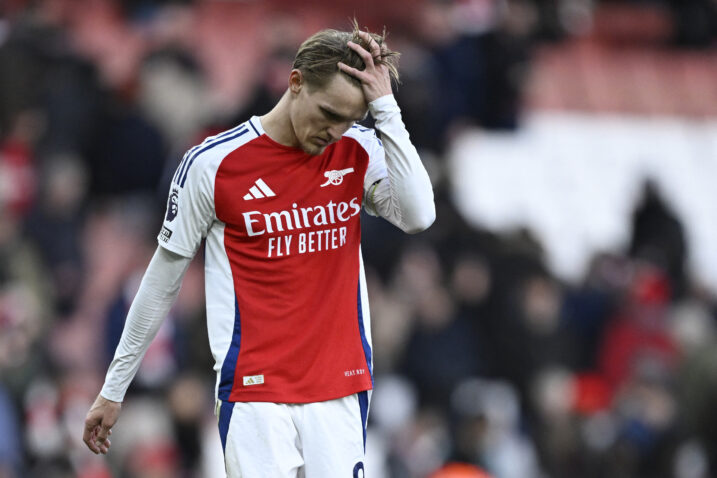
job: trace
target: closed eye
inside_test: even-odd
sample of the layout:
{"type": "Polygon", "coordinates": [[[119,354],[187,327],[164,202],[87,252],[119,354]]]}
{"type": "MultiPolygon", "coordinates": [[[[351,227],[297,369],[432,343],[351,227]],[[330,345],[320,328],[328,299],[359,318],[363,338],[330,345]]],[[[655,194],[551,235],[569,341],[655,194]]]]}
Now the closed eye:
{"type": "Polygon", "coordinates": [[[348,120],[341,116],[323,107],[320,107],[320,109],[325,118],[332,122],[334,122],[339,123],[348,121],[348,120]]]}

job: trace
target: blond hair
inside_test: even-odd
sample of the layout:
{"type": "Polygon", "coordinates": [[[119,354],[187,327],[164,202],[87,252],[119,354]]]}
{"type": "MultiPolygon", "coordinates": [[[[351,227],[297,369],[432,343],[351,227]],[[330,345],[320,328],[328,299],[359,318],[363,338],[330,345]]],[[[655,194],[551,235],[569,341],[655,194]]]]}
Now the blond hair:
{"type": "MultiPolygon", "coordinates": [[[[334,74],[341,71],[337,65],[339,61],[358,70],[365,70],[365,64],[361,57],[347,45],[347,41],[352,41],[370,52],[369,44],[358,35],[360,30],[357,20],[353,19],[353,32],[340,31],[332,29],[321,30],[304,41],[299,48],[293,64],[293,68],[300,70],[308,84],[317,87],[324,86],[334,74]]],[[[373,40],[377,42],[381,50],[380,56],[374,58],[374,64],[379,65],[385,65],[388,69],[391,80],[395,83],[399,83],[399,74],[397,69],[398,59],[401,54],[385,47],[386,29],[381,35],[369,32],[373,40]]],[[[355,83],[359,85],[361,81],[343,72],[355,83]]]]}

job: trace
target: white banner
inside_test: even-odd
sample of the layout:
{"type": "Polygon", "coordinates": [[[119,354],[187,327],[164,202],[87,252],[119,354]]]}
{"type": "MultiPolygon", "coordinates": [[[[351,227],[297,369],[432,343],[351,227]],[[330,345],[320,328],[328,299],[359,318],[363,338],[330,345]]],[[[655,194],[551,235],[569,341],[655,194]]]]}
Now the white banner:
{"type": "Polygon", "coordinates": [[[536,113],[527,118],[521,130],[516,133],[490,133],[474,130],[464,133],[455,143],[448,159],[457,206],[470,222],[497,231],[503,231],[525,225],[535,233],[546,249],[549,266],[562,278],[573,280],[581,278],[592,255],[599,251],[624,251],[630,238],[631,214],[640,196],[645,178],[652,178],[658,185],[663,196],[684,225],[689,252],[689,271],[713,291],[717,291],[717,119],[701,121],[678,118],[655,118],[554,113],[536,113]]]}

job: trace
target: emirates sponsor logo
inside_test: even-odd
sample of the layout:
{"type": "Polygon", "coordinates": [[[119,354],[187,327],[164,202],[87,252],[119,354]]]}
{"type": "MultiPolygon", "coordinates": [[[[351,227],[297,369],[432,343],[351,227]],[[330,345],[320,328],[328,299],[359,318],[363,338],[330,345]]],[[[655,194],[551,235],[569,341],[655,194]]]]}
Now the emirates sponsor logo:
{"type": "Polygon", "coordinates": [[[250,237],[328,225],[346,222],[360,213],[361,208],[358,198],[352,198],[350,202],[336,202],[330,201],[325,205],[319,205],[311,207],[299,207],[296,203],[292,204],[292,208],[268,213],[263,213],[259,211],[249,211],[243,213],[247,233],[250,237]]]}

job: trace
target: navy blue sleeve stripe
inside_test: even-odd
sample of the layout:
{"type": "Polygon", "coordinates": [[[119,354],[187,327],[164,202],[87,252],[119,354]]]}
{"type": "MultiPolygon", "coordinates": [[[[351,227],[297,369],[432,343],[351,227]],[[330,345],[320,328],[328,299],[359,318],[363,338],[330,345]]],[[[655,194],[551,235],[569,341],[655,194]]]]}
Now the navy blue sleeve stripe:
{"type": "Polygon", "coordinates": [[[257,129],[254,125],[252,121],[250,120],[248,121],[250,125],[256,134],[257,136],[261,136],[257,129]]]}
{"type": "Polygon", "coordinates": [[[175,175],[175,182],[178,183],[178,181],[182,176],[187,163],[187,159],[199,148],[212,142],[220,138],[232,133],[238,129],[240,129],[242,125],[240,125],[230,130],[215,136],[210,137],[206,139],[201,143],[191,148],[185,155],[175,175]]]}
{"type": "Polygon", "coordinates": [[[184,155],[177,168],[173,177],[172,182],[176,183],[179,176],[180,176],[180,172],[184,165],[187,158],[196,147],[196,146],[191,149],[187,151],[184,155]]]}
{"type": "Polygon", "coordinates": [[[187,163],[188,158],[199,148],[206,143],[204,143],[195,146],[188,151],[185,155],[175,175],[176,176],[175,183],[179,183],[179,179],[182,176],[187,163]]]}
{"type": "Polygon", "coordinates": [[[233,135],[228,136],[220,140],[211,143],[205,146],[201,149],[192,154],[187,162],[186,167],[178,183],[180,187],[184,187],[189,170],[197,157],[203,153],[217,146],[226,142],[237,138],[243,135],[249,131],[248,129],[244,129],[233,135]]]}
{"type": "Polygon", "coordinates": [[[245,127],[244,123],[232,129],[206,139],[201,143],[191,148],[184,156],[177,169],[173,178],[173,182],[179,184],[179,180],[184,174],[188,159],[197,149],[210,144],[227,136],[232,134],[245,127]]]}

